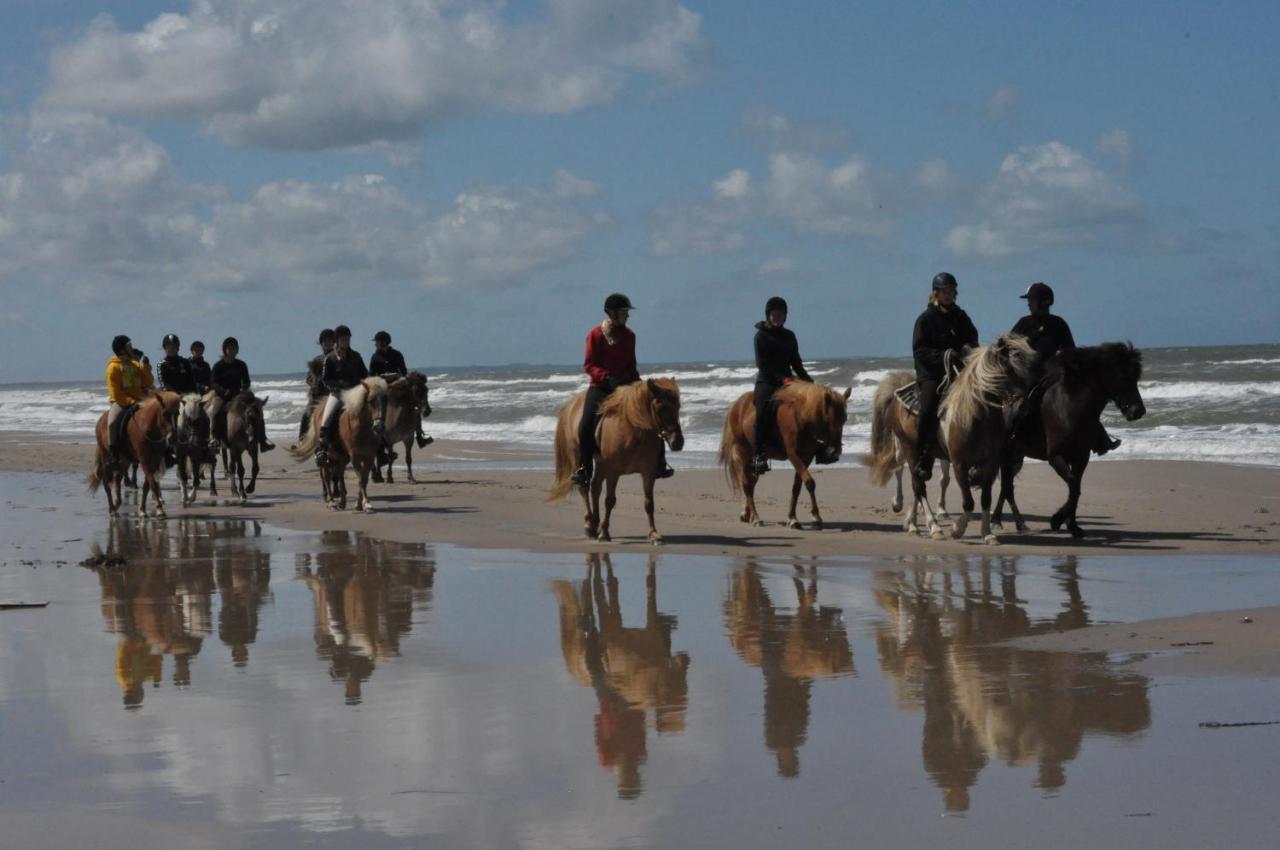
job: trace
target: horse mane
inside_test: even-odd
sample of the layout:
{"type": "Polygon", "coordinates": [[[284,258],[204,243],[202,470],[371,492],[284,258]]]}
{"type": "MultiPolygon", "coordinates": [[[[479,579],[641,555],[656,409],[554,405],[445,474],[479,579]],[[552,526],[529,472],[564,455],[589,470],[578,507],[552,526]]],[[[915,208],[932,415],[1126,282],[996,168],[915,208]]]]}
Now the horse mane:
{"type": "Polygon", "coordinates": [[[825,385],[814,382],[808,382],[796,380],[777,390],[772,398],[780,404],[790,404],[796,406],[799,421],[804,422],[822,421],[825,416],[825,405],[828,398],[839,395],[825,385]]]}
{"type": "Polygon", "coordinates": [[[348,412],[353,416],[358,416],[366,403],[376,401],[389,391],[387,381],[379,377],[370,377],[365,379],[360,383],[342,393],[342,401],[348,412]]]}
{"type": "Polygon", "coordinates": [[[673,396],[678,404],[679,398],[679,390],[674,380],[669,378],[658,378],[634,382],[614,390],[602,404],[599,413],[601,417],[615,416],[636,429],[654,429],[659,426],[654,420],[650,405],[655,396],[673,396]]]}
{"type": "Polygon", "coordinates": [[[1135,382],[1141,378],[1143,363],[1142,352],[1134,347],[1131,342],[1112,341],[1096,346],[1082,347],[1062,350],[1050,358],[1046,366],[1046,379],[1052,382],[1072,377],[1085,378],[1118,371],[1130,374],[1135,382]]]}
{"type": "Polygon", "coordinates": [[[950,413],[951,421],[966,431],[985,409],[1003,404],[1010,391],[1026,386],[1029,382],[1036,355],[1026,338],[1015,334],[1001,335],[993,344],[975,349],[966,360],[964,368],[953,381],[941,405],[941,410],[950,413]]]}
{"type": "Polygon", "coordinates": [[[412,402],[415,389],[427,386],[427,376],[419,371],[412,371],[403,377],[387,384],[389,398],[398,402],[412,402]]]}

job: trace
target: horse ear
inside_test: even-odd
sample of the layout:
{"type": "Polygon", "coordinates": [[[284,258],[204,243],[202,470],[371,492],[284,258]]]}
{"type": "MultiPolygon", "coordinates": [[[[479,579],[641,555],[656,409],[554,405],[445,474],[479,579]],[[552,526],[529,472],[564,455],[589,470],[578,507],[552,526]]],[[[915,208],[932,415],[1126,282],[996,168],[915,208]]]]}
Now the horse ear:
{"type": "Polygon", "coordinates": [[[259,405],[265,406],[269,399],[269,395],[265,395],[260,399],[258,401],[259,405]]]}
{"type": "Polygon", "coordinates": [[[850,400],[852,390],[851,386],[844,391],[843,396],[846,401],[850,400]]]}
{"type": "Polygon", "coordinates": [[[658,394],[659,388],[655,379],[651,378],[646,380],[646,385],[650,392],[654,394],[658,394]]]}

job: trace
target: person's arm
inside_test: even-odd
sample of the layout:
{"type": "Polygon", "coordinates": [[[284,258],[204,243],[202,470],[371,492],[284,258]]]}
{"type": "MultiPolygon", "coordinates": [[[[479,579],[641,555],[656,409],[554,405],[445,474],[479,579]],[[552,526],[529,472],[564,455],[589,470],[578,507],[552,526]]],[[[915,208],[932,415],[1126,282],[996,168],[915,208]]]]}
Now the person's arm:
{"type": "Polygon", "coordinates": [[[789,364],[799,380],[812,383],[814,381],[805,368],[798,349],[798,342],[793,333],[792,337],[793,345],[793,361],[789,364]]]}
{"type": "Polygon", "coordinates": [[[243,361],[239,361],[239,368],[242,391],[248,391],[251,386],[251,380],[247,365],[243,361]]]}
{"type": "Polygon", "coordinates": [[[1062,331],[1062,340],[1060,348],[1075,348],[1076,344],[1069,326],[1064,319],[1059,319],[1062,331]]]}
{"type": "Polygon", "coordinates": [[[337,373],[337,362],[335,357],[331,356],[327,356],[323,364],[321,374],[321,380],[327,390],[331,392],[342,389],[342,386],[337,373]]]}
{"type": "Polygon", "coordinates": [[[932,347],[927,337],[926,325],[923,315],[917,319],[913,332],[913,356],[916,362],[932,369],[939,370],[943,369],[943,354],[941,350],[932,347]]]}
{"type": "Polygon", "coordinates": [[[635,382],[640,380],[640,374],[638,370],[638,362],[636,354],[636,339],[634,333],[631,333],[629,340],[630,368],[628,373],[622,377],[621,383],[635,382]]]}
{"type": "Polygon", "coordinates": [[[758,329],[754,339],[755,364],[758,371],[768,376],[769,368],[765,351],[767,347],[767,341],[764,337],[764,331],[758,329]]]}
{"type": "Polygon", "coordinates": [[[144,395],[154,388],[155,383],[152,369],[149,362],[145,362],[141,366],[140,370],[141,374],[141,385],[144,395]]]}
{"type": "Polygon", "coordinates": [[[105,375],[109,396],[112,403],[125,404],[126,395],[123,384],[123,370],[119,363],[113,362],[108,364],[105,375]]]}
{"type": "Polygon", "coordinates": [[[965,327],[964,334],[965,338],[964,342],[964,346],[975,347],[979,345],[979,335],[976,327],[966,313],[962,311],[965,327]]]}
{"type": "Polygon", "coordinates": [[[396,362],[395,371],[401,376],[407,376],[408,372],[405,359],[401,352],[397,351],[395,360],[396,362]]]}
{"type": "Polygon", "coordinates": [[[598,349],[599,343],[595,329],[586,338],[584,361],[584,370],[591,378],[593,383],[603,384],[608,373],[599,363],[599,353],[598,349]]]}
{"type": "Polygon", "coordinates": [[[369,376],[369,372],[361,355],[353,351],[355,370],[358,375],[358,380],[363,380],[369,376]]]}

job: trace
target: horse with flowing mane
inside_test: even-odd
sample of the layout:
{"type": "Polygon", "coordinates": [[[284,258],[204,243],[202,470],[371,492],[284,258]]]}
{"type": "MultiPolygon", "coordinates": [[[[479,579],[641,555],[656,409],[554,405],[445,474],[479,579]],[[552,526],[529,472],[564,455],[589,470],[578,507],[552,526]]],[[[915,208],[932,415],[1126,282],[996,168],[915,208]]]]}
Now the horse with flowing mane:
{"type": "Polygon", "coordinates": [[[105,489],[110,516],[118,514],[121,501],[121,485],[131,463],[139,464],[145,478],[138,510],[139,516],[146,517],[147,494],[154,494],[156,517],[166,516],[158,478],[164,472],[164,458],[169,439],[176,426],[180,397],[175,393],[157,391],[139,403],[121,431],[117,456],[113,460],[108,450],[109,441],[106,412],[100,416],[95,429],[97,448],[94,467],[87,482],[92,494],[101,486],[105,489]]]}
{"type": "Polygon", "coordinates": [[[262,409],[269,397],[258,398],[247,389],[233,397],[226,405],[226,437],[222,451],[225,473],[230,483],[232,496],[238,496],[243,504],[247,500],[247,496],[255,491],[259,470],[259,429],[264,427],[262,409]],[[245,452],[249,453],[251,464],[251,477],[247,487],[244,481],[245,467],[243,456],[245,452]]]}
{"type": "MultiPolygon", "coordinates": [[[[403,448],[409,483],[417,483],[412,471],[412,451],[419,421],[431,414],[427,378],[422,372],[410,371],[408,375],[389,381],[384,414],[384,442],[390,448],[401,442],[403,448]]],[[[388,484],[393,483],[393,463],[389,452],[385,479],[388,484]]],[[[376,463],[372,473],[375,482],[382,480],[379,467],[376,463]]]]}
{"type": "MultiPolygon", "coordinates": [[[[345,470],[349,462],[357,474],[358,490],[356,509],[368,513],[373,512],[367,492],[368,482],[382,438],[382,430],[375,426],[375,420],[381,416],[382,406],[388,391],[387,381],[378,377],[369,377],[342,394],[343,409],[337,415],[336,439],[330,444],[324,464],[317,457],[317,466],[320,472],[323,498],[326,506],[332,509],[345,509],[347,498],[345,470]]],[[[318,406],[312,415],[311,426],[303,440],[290,450],[296,459],[304,460],[316,454],[322,426],[323,406],[318,406]]]]}
{"type": "MultiPolygon", "coordinates": [[[[615,503],[618,477],[628,474],[642,475],[645,509],[649,524],[648,540],[656,544],[662,540],[654,521],[654,484],[664,442],[673,451],[681,451],[684,441],[679,417],[680,395],[675,379],[654,378],[619,387],[601,404],[597,429],[597,457],[589,498],[586,489],[580,489],[585,508],[584,529],[586,536],[610,541],[609,523],[615,503]],[[606,491],[604,516],[600,515],[600,495],[603,487],[606,491]]],[[[586,394],[583,390],[576,394],[560,408],[555,436],[556,478],[547,498],[555,500],[565,497],[575,487],[570,479],[577,466],[578,450],[577,431],[586,394]]]]}
{"type": "MultiPolygon", "coordinates": [[[[953,381],[940,407],[938,444],[939,456],[950,461],[964,504],[952,532],[952,538],[962,538],[974,506],[972,485],[980,486],[983,510],[982,533],[985,543],[999,543],[990,526],[991,488],[1001,464],[1003,450],[1016,411],[1029,388],[1037,355],[1022,336],[1009,334],[971,352],[962,371],[953,381]]],[[[873,401],[871,451],[865,458],[873,482],[884,484],[900,464],[899,447],[906,447],[912,474],[913,501],[903,528],[914,534],[919,507],[923,506],[930,536],[938,540],[944,536],[927,498],[926,485],[913,471],[919,454],[916,418],[895,395],[895,391],[912,380],[907,372],[893,372],[882,379],[873,401]]]]}
{"type": "Polygon", "coordinates": [[[213,454],[208,447],[211,425],[211,420],[208,409],[215,397],[213,392],[203,394],[191,393],[181,396],[174,435],[178,477],[181,485],[183,507],[195,503],[200,485],[203,465],[212,464],[213,454]]]}
{"type": "Polygon", "coordinates": [[[1001,468],[1001,490],[993,518],[997,524],[1001,523],[1003,504],[1007,499],[1019,532],[1027,530],[1014,499],[1014,479],[1025,457],[1046,460],[1068,486],[1068,500],[1051,516],[1050,527],[1056,532],[1065,523],[1071,535],[1078,538],[1085,535],[1075,519],[1082,479],[1098,434],[1098,417],[1107,404],[1114,402],[1127,421],[1135,421],[1145,415],[1145,406],[1138,386],[1142,373],[1142,353],[1127,342],[1109,342],[1099,346],[1069,349],[1058,352],[1045,365],[1045,376],[1040,386],[1044,391],[1034,394],[1025,418],[1018,425],[1001,468]]]}
{"type": "MultiPolygon", "coordinates": [[[[795,513],[802,485],[808,490],[815,527],[821,530],[823,522],[816,499],[816,483],[808,468],[824,445],[833,451],[830,462],[838,459],[842,450],[842,433],[847,417],[847,401],[851,394],[851,387],[842,394],[822,384],[793,381],[775,392],[773,399],[777,441],[765,447],[769,459],[789,461],[795,469],[788,514],[788,527],[801,528],[795,513]]],[[[763,526],[755,506],[754,492],[758,478],[751,468],[751,459],[754,453],[755,392],[747,391],[732,404],[725,418],[718,458],[724,468],[733,492],[744,494],[744,507],[739,520],[763,526]]]]}

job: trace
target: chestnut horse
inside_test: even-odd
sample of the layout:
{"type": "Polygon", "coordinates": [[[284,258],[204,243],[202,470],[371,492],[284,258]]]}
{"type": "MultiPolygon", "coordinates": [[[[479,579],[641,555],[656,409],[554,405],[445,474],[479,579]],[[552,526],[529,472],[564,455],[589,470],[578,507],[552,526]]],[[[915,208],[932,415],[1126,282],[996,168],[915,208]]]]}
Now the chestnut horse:
{"type": "Polygon", "coordinates": [[[169,439],[173,433],[181,396],[159,390],[139,403],[120,435],[117,458],[112,462],[108,452],[107,413],[101,415],[96,426],[97,449],[94,468],[88,479],[89,491],[94,494],[101,485],[105,489],[110,515],[117,515],[121,502],[120,487],[130,465],[135,462],[142,468],[144,480],[138,514],[145,517],[147,496],[154,493],[157,517],[166,517],[159,481],[164,469],[164,458],[169,439]]]}
{"type": "MultiPolygon", "coordinates": [[[[402,443],[407,470],[408,483],[417,483],[412,471],[412,451],[419,421],[431,415],[427,378],[422,372],[412,371],[406,376],[389,381],[384,414],[384,441],[388,448],[388,462],[386,466],[386,484],[394,483],[390,448],[402,443]]],[[[375,463],[373,474],[374,482],[381,481],[379,468],[375,463]]]]}
{"type": "MultiPolygon", "coordinates": [[[[367,493],[368,478],[376,462],[377,451],[382,442],[382,430],[374,426],[388,391],[387,382],[382,378],[370,377],[342,394],[343,409],[337,414],[336,440],[330,441],[326,463],[316,462],[321,476],[323,500],[330,509],[345,509],[347,497],[345,470],[349,462],[356,472],[358,483],[356,509],[368,513],[373,512],[367,493]]],[[[324,405],[317,405],[312,414],[311,426],[302,441],[290,450],[294,457],[301,460],[314,456],[319,445],[324,405]]]]}
{"type": "MultiPolygon", "coordinates": [[[[1005,447],[1016,413],[1030,387],[1037,356],[1023,336],[1008,334],[970,353],[961,372],[954,379],[939,408],[938,454],[949,460],[963,499],[962,511],[957,518],[951,536],[956,539],[962,538],[975,505],[971,488],[975,483],[981,488],[983,541],[991,545],[999,542],[990,527],[991,488],[999,471],[1005,447]]],[[[900,462],[894,438],[910,448],[910,466],[912,470],[913,502],[903,528],[914,533],[918,508],[923,504],[931,538],[941,539],[944,535],[928,502],[925,484],[914,471],[920,447],[916,444],[917,420],[895,396],[894,390],[911,380],[909,373],[895,372],[883,379],[876,393],[872,414],[872,452],[865,458],[873,481],[885,481],[900,462]]]]}
{"type": "MultiPolygon", "coordinates": [[[[616,490],[619,477],[628,474],[641,474],[643,483],[644,505],[649,524],[648,540],[656,545],[663,539],[656,529],[654,517],[654,484],[664,442],[674,451],[681,451],[684,441],[679,417],[680,395],[676,381],[670,377],[640,381],[618,388],[601,404],[596,436],[596,460],[589,501],[586,489],[580,489],[585,507],[584,528],[586,535],[604,541],[611,540],[609,529],[611,513],[616,503],[616,490]],[[604,516],[600,515],[600,495],[603,487],[606,491],[604,516]]],[[[560,408],[555,436],[556,478],[548,498],[554,500],[565,497],[575,487],[569,479],[578,464],[578,427],[586,394],[584,390],[576,394],[560,408]]]]}
{"type": "MultiPolygon", "coordinates": [[[[789,461],[795,470],[788,513],[788,527],[802,528],[795,514],[801,486],[808,489],[815,528],[822,529],[823,522],[816,499],[816,483],[808,468],[823,444],[835,450],[831,462],[837,461],[842,450],[842,433],[847,417],[847,401],[851,394],[851,387],[842,394],[822,384],[794,381],[775,392],[772,401],[775,410],[775,441],[765,447],[769,459],[789,461]]],[[[754,492],[759,477],[751,470],[751,460],[754,453],[755,393],[748,391],[735,401],[726,415],[719,452],[719,461],[725,469],[733,492],[744,494],[744,508],[739,520],[763,526],[755,505],[754,492]]]]}

